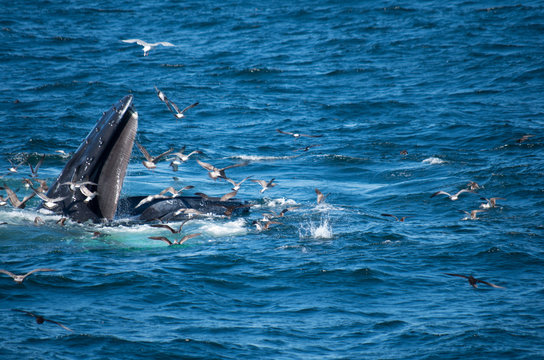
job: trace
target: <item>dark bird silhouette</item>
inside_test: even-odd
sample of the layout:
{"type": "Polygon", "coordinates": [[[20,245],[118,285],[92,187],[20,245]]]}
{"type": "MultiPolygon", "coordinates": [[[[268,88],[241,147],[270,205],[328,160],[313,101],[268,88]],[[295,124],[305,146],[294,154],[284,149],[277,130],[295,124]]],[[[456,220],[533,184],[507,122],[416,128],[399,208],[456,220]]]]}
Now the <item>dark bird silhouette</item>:
{"type": "Polygon", "coordinates": [[[14,311],[20,312],[26,314],[35,318],[36,319],[36,323],[41,324],[45,322],[50,322],[59,326],[66,330],[73,332],[73,330],[67,327],[59,322],[53,320],[47,319],[40,315],[37,315],[27,311],[16,309],[11,309],[14,311]]]}
{"type": "Polygon", "coordinates": [[[399,218],[396,216],[391,214],[385,213],[380,214],[383,216],[392,217],[396,220],[400,222],[404,222],[406,218],[410,217],[408,216],[404,216],[400,218],[399,218]]]}
{"type": "Polygon", "coordinates": [[[180,233],[183,227],[190,219],[187,219],[182,222],[177,230],[173,229],[173,228],[166,224],[153,224],[150,226],[160,228],[164,228],[170,231],[174,234],[179,233],[180,233]]]}
{"type": "Polygon", "coordinates": [[[495,288],[504,288],[504,287],[496,285],[492,283],[482,280],[474,278],[472,275],[468,276],[458,274],[446,273],[444,274],[451,276],[455,276],[463,278],[468,279],[469,284],[475,288],[478,288],[477,283],[482,283],[495,288]]]}

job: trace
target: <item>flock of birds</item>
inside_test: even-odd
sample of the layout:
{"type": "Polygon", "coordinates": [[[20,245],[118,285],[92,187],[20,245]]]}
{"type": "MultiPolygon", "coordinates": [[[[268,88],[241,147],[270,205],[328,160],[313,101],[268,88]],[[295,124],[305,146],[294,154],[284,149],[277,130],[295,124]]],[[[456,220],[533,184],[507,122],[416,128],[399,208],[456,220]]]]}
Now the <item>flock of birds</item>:
{"type": "MultiPolygon", "coordinates": [[[[0,206],[4,206],[10,203],[15,208],[24,209],[27,202],[35,196],[40,198],[44,207],[52,209],[66,198],[50,198],[45,195],[48,189],[46,181],[38,178],[38,171],[44,160],[44,154],[35,166],[29,163],[30,171],[30,177],[23,180],[24,185],[33,191],[21,200],[12,189],[4,183],[0,188],[6,192],[7,198],[0,196],[0,206]]],[[[251,179],[250,175],[238,182],[227,176],[226,170],[248,165],[248,162],[235,164],[220,168],[196,158],[197,163],[208,172],[208,176],[214,180],[220,179],[229,182],[232,186],[231,191],[219,197],[211,197],[203,193],[194,193],[204,199],[210,199],[226,201],[236,196],[243,183],[249,180],[261,186],[260,193],[263,193],[276,185],[275,178],[268,180],[251,179]]],[[[185,146],[177,152],[171,149],[152,157],[142,144],[136,142],[137,146],[145,159],[141,162],[147,169],[155,169],[160,160],[165,159],[169,162],[174,172],[179,170],[179,166],[187,162],[191,157],[203,153],[197,149],[185,155],[185,146]]],[[[181,237],[173,240],[165,236],[152,236],[148,239],[164,242],[170,246],[181,245],[202,233],[194,233],[182,235],[183,226],[196,215],[205,215],[194,209],[180,209],[178,213],[184,212],[188,217],[176,229],[158,219],[160,223],[151,224],[152,227],[161,228],[181,237]]],[[[252,223],[258,231],[268,230],[272,224],[281,224],[278,219],[284,217],[287,212],[297,209],[298,206],[284,208],[280,213],[271,212],[264,214],[262,220],[254,220],[252,223]]],[[[150,195],[141,200],[137,207],[156,199],[174,198],[186,190],[192,189],[194,186],[186,186],[177,190],[170,185],[158,194],[150,195]]],[[[177,120],[185,117],[185,112],[200,103],[196,102],[180,110],[176,104],[165,96],[163,92],[155,87],[158,98],[165,103],[168,109],[177,120]]],[[[468,216],[462,220],[477,220],[480,213],[496,207],[498,200],[506,200],[500,197],[480,198],[487,202],[480,204],[480,208],[469,212],[462,210],[468,216]]],[[[62,184],[70,187],[71,191],[81,191],[86,197],[85,201],[91,201],[98,194],[87,187],[95,184],[91,182],[76,182],[72,181],[62,184]]],[[[467,193],[474,193],[483,187],[472,181],[466,187],[453,194],[441,190],[432,194],[431,198],[440,195],[445,195],[452,201],[458,200],[460,195],[467,193]]],[[[38,272],[52,272],[58,270],[46,268],[38,268],[21,275],[15,274],[7,270],[0,269],[0,273],[10,276],[17,284],[22,284],[27,277],[38,272]]],[[[144,56],[148,55],[150,50],[158,46],[176,46],[168,42],[148,43],[138,39],[121,40],[126,43],[135,43],[143,47],[144,56]]],[[[446,275],[465,278],[472,287],[477,288],[479,283],[495,288],[504,288],[490,282],[464,275],[452,273],[445,273],[446,275]]],[[[24,310],[13,309],[12,310],[33,317],[38,324],[49,322],[55,324],[68,331],[74,331],[58,322],[24,310]]],[[[317,138],[324,136],[297,133],[276,129],[279,134],[291,136],[296,140],[302,137],[317,138]]],[[[244,204],[231,207],[227,207],[223,215],[229,218],[237,207],[250,207],[254,204],[244,204]]],[[[329,194],[325,195],[316,187],[317,204],[323,203],[329,194]]],[[[400,222],[404,222],[409,216],[398,217],[392,214],[382,213],[383,217],[390,217],[400,222]]],[[[18,167],[25,162],[21,162],[17,165],[12,165],[8,170],[8,174],[18,172],[18,167]]],[[[321,144],[311,144],[294,151],[306,151],[321,144]]],[[[527,134],[515,141],[522,143],[535,135],[527,134]]],[[[38,215],[33,222],[37,225],[44,224],[43,220],[38,215]]],[[[64,225],[68,218],[62,217],[56,222],[60,225],[64,225]]],[[[94,236],[103,236],[99,231],[91,231],[94,236]]],[[[402,150],[399,154],[407,156],[407,150],[402,150]]],[[[57,150],[62,155],[68,156],[61,150],[57,150]]]]}

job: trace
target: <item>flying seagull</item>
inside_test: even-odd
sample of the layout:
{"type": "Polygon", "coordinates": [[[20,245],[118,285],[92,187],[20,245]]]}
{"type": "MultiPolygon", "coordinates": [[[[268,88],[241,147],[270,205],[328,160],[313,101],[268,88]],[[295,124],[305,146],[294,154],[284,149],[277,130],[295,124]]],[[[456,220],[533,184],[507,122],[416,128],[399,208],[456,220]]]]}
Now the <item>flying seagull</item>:
{"type": "Polygon", "coordinates": [[[324,135],[312,135],[296,133],[289,132],[280,130],[281,129],[276,129],[277,131],[278,132],[282,134],[289,135],[293,136],[296,140],[297,139],[301,137],[311,137],[315,138],[317,137],[321,137],[324,135]]]}
{"type": "Polygon", "coordinates": [[[465,192],[469,192],[473,193],[473,191],[466,189],[462,189],[455,194],[452,195],[444,191],[438,191],[432,194],[431,197],[431,198],[437,195],[444,194],[442,195],[446,195],[453,201],[458,200],[459,195],[465,192]]]}
{"type": "Polygon", "coordinates": [[[7,275],[13,278],[14,281],[19,284],[23,283],[24,280],[30,275],[36,272],[41,272],[56,271],[58,271],[54,269],[42,268],[37,268],[23,275],[17,275],[12,273],[12,272],[2,269],[0,269],[0,273],[6,274],[7,275]]]}
{"type": "Polygon", "coordinates": [[[148,43],[145,41],[138,39],[125,39],[127,40],[122,40],[123,42],[128,43],[136,43],[141,46],[143,46],[144,56],[147,56],[150,50],[154,48],[159,45],[171,47],[175,46],[175,45],[169,42],[148,43]]]}
{"type": "Polygon", "coordinates": [[[136,142],[136,144],[146,159],[146,160],[142,161],[143,165],[148,169],[152,169],[156,168],[156,164],[159,160],[173,151],[173,149],[170,149],[155,157],[152,157],[144,147],[138,142],[136,142]]]}

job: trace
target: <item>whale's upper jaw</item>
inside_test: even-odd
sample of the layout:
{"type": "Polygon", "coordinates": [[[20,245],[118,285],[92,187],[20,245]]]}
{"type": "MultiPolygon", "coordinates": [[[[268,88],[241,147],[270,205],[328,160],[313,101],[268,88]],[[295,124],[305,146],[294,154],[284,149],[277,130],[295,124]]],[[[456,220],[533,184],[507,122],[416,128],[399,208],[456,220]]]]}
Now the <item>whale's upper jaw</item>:
{"type": "Polygon", "coordinates": [[[138,116],[132,107],[133,95],[127,95],[103,114],[94,127],[65,166],[55,183],[51,186],[47,196],[54,197],[69,196],[52,211],[65,214],[78,222],[89,221],[112,220],[115,214],[128,164],[130,159],[138,124],[138,116]],[[83,202],[86,198],[79,189],[71,190],[69,185],[62,184],[71,181],[90,181],[98,185],[87,185],[87,189],[98,192],[96,196],[88,202],[83,202]]]}

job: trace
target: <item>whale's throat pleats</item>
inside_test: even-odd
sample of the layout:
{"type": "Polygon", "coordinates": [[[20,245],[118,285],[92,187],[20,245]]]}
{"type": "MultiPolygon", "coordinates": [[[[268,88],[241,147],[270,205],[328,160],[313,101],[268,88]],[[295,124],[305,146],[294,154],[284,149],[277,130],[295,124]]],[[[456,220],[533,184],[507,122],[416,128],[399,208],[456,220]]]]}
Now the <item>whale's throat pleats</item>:
{"type": "Polygon", "coordinates": [[[125,115],[130,117],[113,147],[108,157],[103,166],[97,185],[99,208],[103,218],[110,220],[114,217],[126,172],[130,158],[137,129],[138,123],[138,114],[129,109],[125,115]]]}

